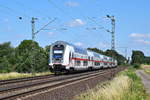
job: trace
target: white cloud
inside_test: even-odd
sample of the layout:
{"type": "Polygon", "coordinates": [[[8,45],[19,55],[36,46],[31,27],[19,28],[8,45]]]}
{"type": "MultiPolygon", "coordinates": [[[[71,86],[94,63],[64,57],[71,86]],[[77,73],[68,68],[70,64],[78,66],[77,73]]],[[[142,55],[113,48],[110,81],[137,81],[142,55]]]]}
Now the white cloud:
{"type": "Polygon", "coordinates": [[[82,47],[83,45],[83,43],[79,42],[75,42],[77,43],[73,43],[77,46],[82,47]]]}
{"type": "Polygon", "coordinates": [[[71,7],[76,7],[80,5],[76,2],[70,1],[69,1],[67,3],[66,1],[66,6],[71,7]]]}
{"type": "Polygon", "coordinates": [[[150,34],[145,34],[137,33],[134,33],[130,34],[130,37],[137,38],[150,38],[150,34]]]}
{"type": "Polygon", "coordinates": [[[135,40],[136,42],[147,45],[150,45],[150,41],[141,39],[137,40],[135,40]]]}
{"type": "Polygon", "coordinates": [[[48,32],[47,34],[50,36],[56,33],[52,32],[48,32]]]}
{"type": "Polygon", "coordinates": [[[72,21],[68,23],[68,26],[73,27],[82,26],[86,24],[85,22],[84,22],[80,19],[74,19],[76,20],[72,20],[72,21]]]}

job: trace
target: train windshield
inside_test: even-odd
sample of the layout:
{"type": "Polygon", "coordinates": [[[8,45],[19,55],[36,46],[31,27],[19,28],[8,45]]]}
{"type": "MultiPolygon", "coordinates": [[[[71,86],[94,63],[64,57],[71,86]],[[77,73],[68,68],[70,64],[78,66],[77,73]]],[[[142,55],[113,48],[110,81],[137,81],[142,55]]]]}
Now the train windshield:
{"type": "Polygon", "coordinates": [[[53,58],[58,59],[58,58],[62,58],[63,57],[64,47],[63,45],[55,45],[53,48],[53,58]]]}

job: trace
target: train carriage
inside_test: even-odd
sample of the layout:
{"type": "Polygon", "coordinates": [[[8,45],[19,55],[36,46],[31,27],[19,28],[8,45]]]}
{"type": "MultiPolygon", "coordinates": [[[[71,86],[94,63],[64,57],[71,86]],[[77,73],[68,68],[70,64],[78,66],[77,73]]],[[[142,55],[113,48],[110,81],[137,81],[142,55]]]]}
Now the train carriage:
{"type": "Polygon", "coordinates": [[[66,72],[78,70],[87,70],[98,69],[112,67],[117,66],[117,61],[113,59],[110,57],[105,56],[88,50],[78,47],[75,46],[66,42],[62,41],[57,41],[51,45],[50,52],[49,63],[49,67],[50,71],[57,73],[60,72],[66,72]]]}

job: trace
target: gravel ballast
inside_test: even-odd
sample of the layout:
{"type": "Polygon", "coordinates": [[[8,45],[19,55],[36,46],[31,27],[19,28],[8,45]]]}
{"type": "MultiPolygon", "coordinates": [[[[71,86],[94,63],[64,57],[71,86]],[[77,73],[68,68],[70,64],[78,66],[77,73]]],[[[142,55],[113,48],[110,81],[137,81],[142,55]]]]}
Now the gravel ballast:
{"type": "Polygon", "coordinates": [[[47,93],[46,91],[40,94],[34,96],[34,95],[29,96],[27,97],[21,98],[19,99],[28,100],[72,100],[74,97],[75,96],[80,94],[88,90],[89,89],[93,88],[98,84],[105,81],[110,79],[111,77],[110,73],[109,75],[101,76],[96,77],[89,80],[90,79],[82,81],[72,84],[68,85],[67,85],[63,87],[57,88],[53,90],[49,91],[47,89],[47,93]]]}

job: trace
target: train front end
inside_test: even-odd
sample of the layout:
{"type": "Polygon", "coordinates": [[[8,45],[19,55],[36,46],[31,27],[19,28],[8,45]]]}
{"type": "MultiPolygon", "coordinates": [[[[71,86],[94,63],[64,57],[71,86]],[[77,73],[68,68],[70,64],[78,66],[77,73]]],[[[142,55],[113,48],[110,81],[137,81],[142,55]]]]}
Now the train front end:
{"type": "Polygon", "coordinates": [[[50,58],[49,64],[50,66],[49,67],[50,71],[56,73],[54,74],[66,71],[66,67],[64,63],[65,53],[65,47],[66,47],[63,43],[59,42],[55,42],[57,43],[52,44],[50,50],[50,56],[49,60],[50,58]]]}

